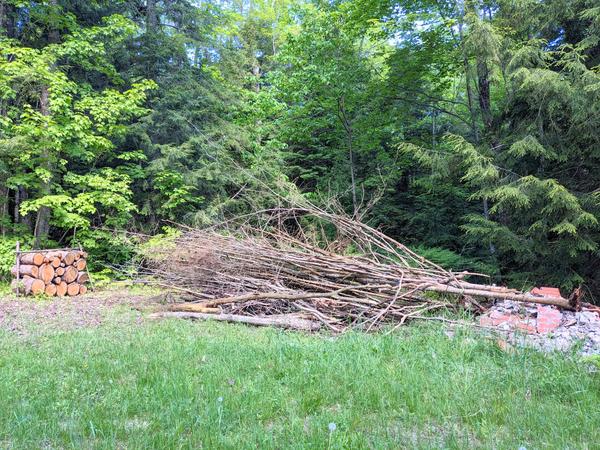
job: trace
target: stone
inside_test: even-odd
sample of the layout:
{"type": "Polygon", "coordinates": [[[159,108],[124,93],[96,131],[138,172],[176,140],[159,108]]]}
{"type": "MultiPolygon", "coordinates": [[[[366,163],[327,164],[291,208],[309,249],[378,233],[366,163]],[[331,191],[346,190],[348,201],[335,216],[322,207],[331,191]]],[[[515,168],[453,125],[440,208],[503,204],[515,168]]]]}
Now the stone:
{"type": "Polygon", "coordinates": [[[598,324],[600,327],[600,319],[596,313],[595,312],[587,311],[582,311],[577,313],[576,314],[576,318],[580,323],[587,324],[598,324]]]}

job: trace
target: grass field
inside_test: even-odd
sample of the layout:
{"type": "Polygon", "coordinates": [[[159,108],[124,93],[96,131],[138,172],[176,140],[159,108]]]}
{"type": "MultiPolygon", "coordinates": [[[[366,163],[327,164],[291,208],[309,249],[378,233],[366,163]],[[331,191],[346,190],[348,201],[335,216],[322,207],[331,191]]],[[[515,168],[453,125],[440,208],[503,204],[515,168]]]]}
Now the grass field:
{"type": "Polygon", "coordinates": [[[316,336],[223,324],[141,320],[124,307],[116,307],[100,325],[66,330],[50,330],[34,326],[25,333],[0,330],[0,449],[19,448],[316,448],[530,448],[597,448],[600,442],[600,375],[574,359],[558,355],[549,357],[530,351],[503,352],[493,340],[481,338],[471,332],[459,332],[449,338],[441,325],[431,324],[407,327],[391,335],[348,334],[340,337],[316,336]]]}

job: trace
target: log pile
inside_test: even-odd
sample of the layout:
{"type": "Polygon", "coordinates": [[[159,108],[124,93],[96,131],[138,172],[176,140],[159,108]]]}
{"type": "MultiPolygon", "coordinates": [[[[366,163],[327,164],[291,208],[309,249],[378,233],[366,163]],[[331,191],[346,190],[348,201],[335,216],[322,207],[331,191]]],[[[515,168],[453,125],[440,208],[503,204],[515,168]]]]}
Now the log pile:
{"type": "Polygon", "coordinates": [[[89,276],[86,271],[87,265],[87,253],[81,250],[67,249],[52,250],[17,251],[16,262],[11,271],[14,278],[12,286],[14,292],[25,295],[74,296],[84,294],[88,291],[86,284],[89,280],[89,276]]]}
{"type": "Polygon", "coordinates": [[[326,212],[318,209],[279,209],[269,211],[267,218],[258,219],[230,221],[207,229],[187,229],[161,251],[153,251],[145,270],[146,279],[178,293],[185,302],[174,305],[161,315],[265,324],[309,330],[314,329],[315,325],[339,332],[351,327],[370,330],[386,323],[400,325],[411,319],[430,317],[432,312],[463,307],[482,308],[480,302],[487,299],[504,298],[525,302],[550,304],[569,309],[580,308],[579,298],[543,298],[502,287],[468,282],[468,277],[476,274],[449,271],[417,255],[408,248],[379,231],[351,218],[326,212]],[[321,238],[315,239],[313,230],[326,227],[335,230],[335,240],[324,245],[321,238]],[[313,220],[309,230],[305,229],[306,219],[313,220]],[[283,320],[288,315],[295,320],[283,320]]]}

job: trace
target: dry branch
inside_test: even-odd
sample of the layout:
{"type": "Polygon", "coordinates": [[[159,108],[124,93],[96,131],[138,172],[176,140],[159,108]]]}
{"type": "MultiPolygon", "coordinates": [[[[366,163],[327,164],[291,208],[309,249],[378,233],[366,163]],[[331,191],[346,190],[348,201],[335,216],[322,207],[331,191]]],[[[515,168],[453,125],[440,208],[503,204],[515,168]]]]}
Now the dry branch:
{"type": "Polygon", "coordinates": [[[419,256],[405,246],[379,231],[348,217],[332,214],[316,208],[280,208],[249,215],[204,229],[185,229],[181,236],[163,248],[154,249],[143,271],[148,277],[146,281],[170,288],[184,298],[193,302],[172,306],[175,311],[260,318],[296,313],[308,315],[332,331],[341,331],[352,326],[370,330],[386,322],[400,324],[436,310],[458,308],[465,304],[481,307],[476,299],[510,299],[525,302],[556,305],[562,308],[577,309],[580,304],[578,296],[569,299],[537,297],[508,288],[475,283],[465,280],[472,274],[451,272],[419,256]],[[323,237],[316,232],[325,225],[335,229],[336,241],[323,242],[323,237]]]}
{"type": "Polygon", "coordinates": [[[270,326],[303,331],[317,331],[322,326],[317,322],[298,317],[294,315],[285,315],[262,317],[228,314],[212,314],[189,312],[161,312],[151,314],[149,318],[170,317],[194,319],[223,321],[227,322],[251,324],[257,326],[270,326]]]}

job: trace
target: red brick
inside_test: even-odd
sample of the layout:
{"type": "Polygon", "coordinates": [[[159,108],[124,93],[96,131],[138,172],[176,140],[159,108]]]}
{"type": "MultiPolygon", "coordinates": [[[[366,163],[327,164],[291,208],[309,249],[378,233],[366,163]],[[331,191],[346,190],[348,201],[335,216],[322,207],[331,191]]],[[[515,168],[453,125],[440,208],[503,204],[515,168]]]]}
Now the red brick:
{"type": "Polygon", "coordinates": [[[558,288],[548,287],[543,287],[537,288],[537,287],[531,290],[531,294],[538,296],[545,297],[549,297],[560,298],[561,296],[560,290],[558,288]]]}
{"type": "Polygon", "coordinates": [[[562,314],[555,308],[550,306],[546,306],[538,305],[537,310],[537,329],[538,333],[547,333],[552,331],[559,327],[561,323],[562,318],[562,314]]]}

